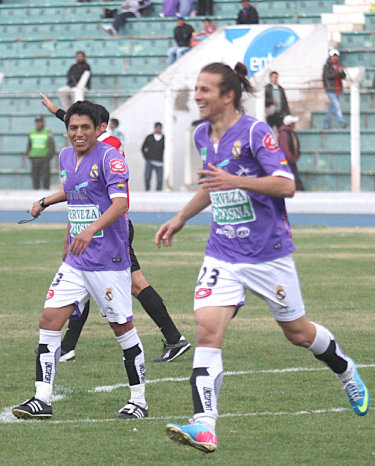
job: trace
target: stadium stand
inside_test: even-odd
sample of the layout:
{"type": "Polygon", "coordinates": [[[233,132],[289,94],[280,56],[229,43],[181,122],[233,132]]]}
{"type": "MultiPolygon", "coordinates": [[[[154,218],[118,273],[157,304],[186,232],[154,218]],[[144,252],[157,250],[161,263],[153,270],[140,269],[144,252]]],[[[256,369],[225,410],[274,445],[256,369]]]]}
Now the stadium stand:
{"type": "MultiPolygon", "coordinates": [[[[54,1],[46,0],[4,0],[0,7],[0,73],[4,75],[0,90],[0,189],[22,189],[31,187],[31,179],[24,151],[28,132],[32,129],[34,116],[44,112],[37,92],[44,91],[56,99],[56,89],[65,84],[67,68],[72,64],[76,50],[84,50],[93,72],[91,88],[87,96],[90,100],[104,105],[111,111],[166,68],[167,50],[173,43],[174,18],[161,18],[162,0],[153,0],[151,7],[144,11],[141,19],[129,19],[122,32],[124,35],[117,38],[109,37],[101,28],[101,24],[111,23],[112,19],[103,19],[104,8],[120,8],[122,1],[95,1],[80,3],[75,0],[54,1]]],[[[350,189],[350,160],[348,132],[341,130],[322,131],[323,110],[318,109],[311,114],[311,128],[299,132],[303,151],[299,166],[303,181],[308,190],[350,189]]],[[[337,7],[346,7],[345,0],[253,0],[262,24],[302,24],[326,22],[330,29],[335,20],[333,13],[337,7]]],[[[366,69],[363,80],[365,86],[371,86],[375,75],[375,60],[373,56],[375,14],[368,12],[368,7],[351,29],[343,26],[340,35],[342,60],[348,66],[364,65],[366,69]]],[[[375,190],[375,160],[373,123],[375,119],[375,99],[372,89],[361,95],[362,187],[366,190],[375,190]]],[[[215,0],[212,20],[217,27],[235,24],[239,6],[238,0],[215,0]]],[[[65,143],[63,126],[54,118],[47,116],[46,125],[54,132],[58,148],[65,143]]],[[[350,96],[345,94],[342,99],[342,107],[349,122],[350,96]]],[[[202,28],[202,17],[186,18],[197,31],[202,28]]],[[[57,184],[57,169],[53,168],[53,183],[57,184]]]]}

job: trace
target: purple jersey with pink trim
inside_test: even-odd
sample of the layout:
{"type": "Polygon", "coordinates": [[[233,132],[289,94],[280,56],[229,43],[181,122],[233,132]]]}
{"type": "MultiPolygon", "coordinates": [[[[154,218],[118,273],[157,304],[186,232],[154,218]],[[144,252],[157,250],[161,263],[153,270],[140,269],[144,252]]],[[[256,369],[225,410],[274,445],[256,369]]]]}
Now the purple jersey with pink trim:
{"type": "MultiPolygon", "coordinates": [[[[212,218],[210,235],[207,244],[206,255],[231,263],[259,263],[283,257],[294,251],[284,198],[271,197],[236,188],[231,190],[211,192],[212,218]]],[[[214,146],[210,137],[210,123],[206,122],[197,127],[194,134],[195,143],[203,163],[204,168],[208,169],[208,162],[235,175],[252,177],[279,176],[295,179],[284,155],[272,131],[267,124],[243,114],[238,121],[225,133],[218,144],[214,146]]]]}
{"type": "MultiPolygon", "coordinates": [[[[70,233],[69,244],[73,241],[74,237],[96,220],[112,205],[111,199],[118,197],[127,197],[128,168],[123,157],[117,150],[100,141],[93,150],[82,159],[76,171],[76,155],[73,147],[65,148],[59,154],[60,172],[63,183],[68,205],[68,217],[70,225],[70,233]]],[[[97,271],[122,270],[130,267],[128,236],[129,236],[127,215],[124,215],[111,225],[103,230],[96,233],[84,253],[77,257],[68,254],[65,260],[66,263],[80,270],[97,271]]]]}

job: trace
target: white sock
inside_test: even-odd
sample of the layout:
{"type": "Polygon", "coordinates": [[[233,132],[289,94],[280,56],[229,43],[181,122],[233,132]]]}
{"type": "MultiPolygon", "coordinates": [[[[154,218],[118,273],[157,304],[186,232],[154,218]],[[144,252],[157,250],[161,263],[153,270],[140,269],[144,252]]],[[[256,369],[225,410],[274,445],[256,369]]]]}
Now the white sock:
{"type": "Polygon", "coordinates": [[[35,384],[36,390],[35,397],[50,405],[51,401],[54,378],[59,360],[61,347],[61,331],[56,331],[40,329],[39,334],[39,345],[47,345],[48,352],[43,352],[37,355],[37,375],[35,384]]]}
{"type": "Polygon", "coordinates": [[[191,378],[191,382],[193,393],[194,407],[195,413],[193,417],[194,421],[198,420],[213,432],[215,431],[216,420],[218,416],[218,398],[223,378],[223,371],[222,352],[220,348],[198,347],[195,350],[193,365],[193,373],[191,378]]]}
{"type": "Polygon", "coordinates": [[[328,329],[321,325],[313,322],[309,322],[314,325],[316,329],[316,335],[313,343],[308,349],[314,353],[312,354],[318,355],[323,354],[328,348],[330,344],[331,340],[334,340],[334,336],[332,334],[328,329]]]}
{"type": "Polygon", "coordinates": [[[140,406],[145,409],[147,409],[147,403],[145,397],[145,362],[143,346],[140,340],[135,327],[123,335],[116,337],[122,349],[124,355],[123,359],[129,382],[131,395],[129,400],[130,402],[140,406]]]}

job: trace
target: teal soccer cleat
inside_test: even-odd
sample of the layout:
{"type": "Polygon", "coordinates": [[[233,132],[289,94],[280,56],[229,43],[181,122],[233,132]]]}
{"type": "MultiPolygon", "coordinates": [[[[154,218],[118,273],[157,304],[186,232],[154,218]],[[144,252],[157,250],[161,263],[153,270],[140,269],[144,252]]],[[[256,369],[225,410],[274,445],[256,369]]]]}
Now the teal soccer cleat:
{"type": "Polygon", "coordinates": [[[170,423],[166,427],[166,431],[169,438],[177,443],[194,447],[206,453],[216,452],[217,446],[217,436],[213,433],[205,426],[201,422],[197,421],[189,425],[182,426],[170,423]]]}
{"type": "Polygon", "coordinates": [[[368,412],[370,405],[370,397],[369,393],[360,376],[357,370],[355,363],[349,358],[348,358],[351,363],[353,367],[353,376],[343,385],[352,407],[355,413],[360,416],[364,416],[368,412]]]}

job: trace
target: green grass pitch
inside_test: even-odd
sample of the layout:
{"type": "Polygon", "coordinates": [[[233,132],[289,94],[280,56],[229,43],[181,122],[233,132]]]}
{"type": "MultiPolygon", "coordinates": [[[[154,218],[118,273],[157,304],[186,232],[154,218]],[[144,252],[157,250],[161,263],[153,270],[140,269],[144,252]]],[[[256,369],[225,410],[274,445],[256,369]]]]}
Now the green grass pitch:
{"type": "MultiPolygon", "coordinates": [[[[220,417],[217,424],[219,448],[213,455],[206,455],[192,448],[179,446],[170,441],[165,434],[165,424],[170,421],[186,423],[192,413],[190,383],[193,349],[171,363],[157,364],[150,361],[162,353],[161,333],[134,299],[135,323],[145,348],[147,368],[147,393],[150,419],[130,421],[116,419],[117,410],[125,404],[129,395],[120,349],[106,321],[94,304],[76,350],[76,362],[60,364],[55,381],[54,415],[52,421],[17,421],[10,413],[11,408],[34,394],[35,358],[34,350],[38,339],[38,321],[49,285],[61,261],[64,228],[60,225],[20,225],[0,224],[1,289],[0,298],[0,464],[76,465],[225,465],[375,465],[375,425],[373,408],[363,419],[353,413],[341,386],[332,373],[307,351],[293,346],[285,340],[264,302],[249,294],[245,305],[229,327],[223,347],[225,375],[220,398],[220,417]]],[[[294,229],[294,240],[298,251],[294,254],[309,319],[325,324],[334,332],[341,346],[361,367],[360,372],[375,400],[375,305],[375,228],[303,228],[294,229]]],[[[180,331],[195,345],[195,327],[192,309],[193,290],[204,252],[209,226],[188,226],[176,236],[172,248],[157,249],[153,241],[157,225],[136,225],[134,247],[146,277],[163,298],[180,331]]]]}

